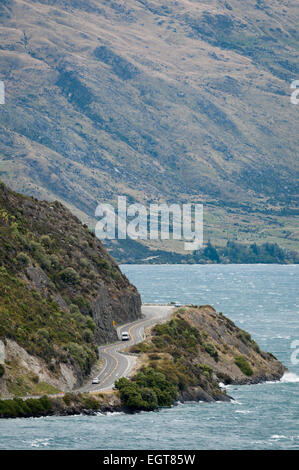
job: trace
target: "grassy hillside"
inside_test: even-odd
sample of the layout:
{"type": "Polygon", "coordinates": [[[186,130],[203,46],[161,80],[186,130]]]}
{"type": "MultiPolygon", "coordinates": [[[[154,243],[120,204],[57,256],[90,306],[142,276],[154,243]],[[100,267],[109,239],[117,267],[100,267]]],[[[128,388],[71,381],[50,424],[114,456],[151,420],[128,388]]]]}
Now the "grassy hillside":
{"type": "MultiPolygon", "coordinates": [[[[82,219],[91,223],[98,200],[115,201],[117,195],[127,195],[130,201],[204,202],[205,206],[205,239],[223,247],[228,239],[244,243],[276,243],[290,249],[298,249],[298,214],[296,206],[298,159],[293,123],[297,120],[298,107],[290,104],[290,84],[298,75],[297,55],[298,45],[298,10],[296,1],[245,0],[179,1],[166,0],[84,1],[4,0],[0,7],[1,56],[0,77],[6,84],[6,104],[0,106],[0,129],[1,135],[0,176],[18,191],[50,200],[60,199],[82,219]]],[[[176,245],[173,250],[180,252],[182,246],[176,245]]]]}
{"type": "MultiPolygon", "coordinates": [[[[121,273],[117,265],[90,231],[74,216],[58,202],[51,203],[43,202],[10,191],[2,182],[0,188],[0,339],[6,344],[9,351],[14,348],[6,341],[14,341],[28,353],[43,360],[49,371],[58,376],[61,372],[61,364],[69,365],[73,369],[78,381],[88,374],[97,358],[97,344],[116,339],[116,332],[113,326],[113,320],[120,324],[138,318],[141,314],[139,293],[121,273]]],[[[10,360],[7,370],[13,365],[10,360]]]]}
{"type": "Polygon", "coordinates": [[[0,273],[0,286],[1,290],[0,303],[0,339],[9,338],[14,340],[31,354],[44,358],[54,371],[60,361],[75,360],[83,373],[88,374],[97,356],[94,338],[96,326],[91,318],[77,312],[73,314],[61,310],[55,303],[43,298],[39,293],[31,289],[22,281],[11,275],[2,267],[0,273]]]}

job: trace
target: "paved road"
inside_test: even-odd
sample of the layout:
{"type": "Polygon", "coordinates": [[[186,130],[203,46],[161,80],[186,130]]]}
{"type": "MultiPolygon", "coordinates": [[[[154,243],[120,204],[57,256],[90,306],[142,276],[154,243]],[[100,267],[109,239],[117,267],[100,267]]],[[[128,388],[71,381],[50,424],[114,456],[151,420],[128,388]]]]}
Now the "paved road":
{"type": "Polygon", "coordinates": [[[129,375],[136,363],[136,356],[131,356],[121,352],[124,349],[131,345],[141,342],[145,337],[144,332],[145,328],[160,322],[167,320],[173,311],[173,307],[169,306],[155,305],[146,305],[141,307],[144,318],[118,328],[118,336],[121,337],[121,333],[125,331],[129,332],[131,338],[130,341],[122,342],[120,341],[110,345],[106,345],[99,348],[99,355],[104,361],[104,365],[101,371],[97,377],[100,381],[100,384],[96,385],[88,384],[79,391],[100,391],[112,389],[115,381],[121,377],[125,377],[129,375]]]}

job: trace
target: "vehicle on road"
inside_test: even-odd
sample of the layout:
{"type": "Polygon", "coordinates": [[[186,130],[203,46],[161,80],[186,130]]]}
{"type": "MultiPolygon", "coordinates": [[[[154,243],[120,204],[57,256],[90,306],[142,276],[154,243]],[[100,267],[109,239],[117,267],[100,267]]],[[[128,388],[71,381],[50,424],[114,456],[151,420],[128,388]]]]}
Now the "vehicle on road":
{"type": "Polygon", "coordinates": [[[99,384],[100,382],[101,381],[97,378],[93,378],[92,383],[93,384],[99,384]]]}
{"type": "Polygon", "coordinates": [[[181,303],[177,302],[175,302],[175,307],[180,307],[183,305],[181,303]]]}
{"type": "Polygon", "coordinates": [[[126,341],[130,340],[130,334],[127,332],[122,332],[121,335],[121,339],[122,341],[126,341]]]}

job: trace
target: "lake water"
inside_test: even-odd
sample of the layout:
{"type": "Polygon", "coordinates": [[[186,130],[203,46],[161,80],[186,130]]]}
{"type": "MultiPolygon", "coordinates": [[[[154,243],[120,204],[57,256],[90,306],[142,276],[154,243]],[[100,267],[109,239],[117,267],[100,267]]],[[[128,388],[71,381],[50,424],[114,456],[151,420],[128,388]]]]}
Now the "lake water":
{"type": "Polygon", "coordinates": [[[228,393],[236,399],[230,403],[195,403],[182,405],[156,412],[131,415],[118,414],[92,416],[58,417],[30,419],[0,420],[0,449],[193,449],[299,449],[299,364],[290,358],[294,351],[291,347],[293,341],[299,340],[298,303],[299,266],[257,265],[182,265],[144,266],[124,265],[122,270],[141,292],[143,302],[163,303],[175,300],[182,303],[209,304],[229,317],[239,326],[249,331],[263,350],[273,352],[291,371],[280,382],[246,386],[229,386],[228,393]]]}

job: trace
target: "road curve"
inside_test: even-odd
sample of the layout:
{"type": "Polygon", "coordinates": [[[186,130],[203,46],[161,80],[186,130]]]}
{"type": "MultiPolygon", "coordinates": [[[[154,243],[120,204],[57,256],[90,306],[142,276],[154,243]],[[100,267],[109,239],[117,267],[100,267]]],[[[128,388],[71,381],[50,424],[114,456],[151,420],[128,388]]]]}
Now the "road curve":
{"type": "Polygon", "coordinates": [[[147,327],[167,320],[173,311],[173,307],[164,305],[143,305],[142,310],[143,318],[134,322],[122,326],[117,329],[119,338],[122,332],[127,331],[129,332],[131,339],[125,342],[119,341],[112,344],[99,347],[99,355],[104,361],[104,365],[97,377],[100,381],[99,385],[88,384],[79,391],[86,392],[111,390],[116,380],[122,377],[127,377],[135,366],[137,360],[136,356],[127,355],[121,351],[131,345],[136,344],[142,341],[145,336],[144,332],[147,327]]]}

